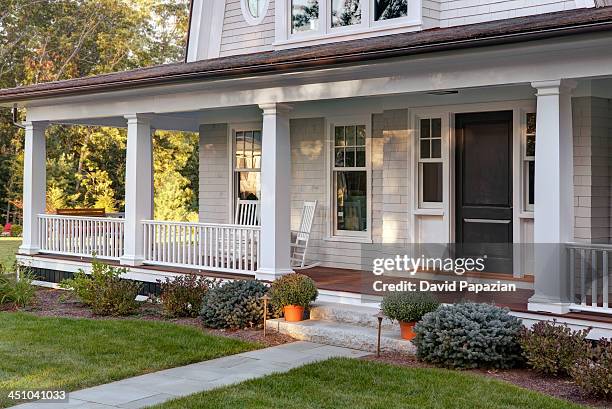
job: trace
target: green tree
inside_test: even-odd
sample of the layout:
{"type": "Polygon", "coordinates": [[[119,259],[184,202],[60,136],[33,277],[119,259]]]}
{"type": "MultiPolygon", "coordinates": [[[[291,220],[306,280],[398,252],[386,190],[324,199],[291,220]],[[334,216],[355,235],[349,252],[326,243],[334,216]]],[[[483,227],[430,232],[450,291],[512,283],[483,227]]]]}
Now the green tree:
{"type": "MultiPolygon", "coordinates": [[[[179,61],[183,59],[188,20],[188,0],[4,0],[0,16],[0,88],[4,88],[93,75],[179,61]]],[[[53,208],[66,206],[77,207],[88,206],[105,207],[108,211],[121,210],[124,204],[125,154],[126,130],[103,127],[90,127],[53,125],[47,131],[47,162],[49,207],[53,208]]],[[[4,216],[13,210],[11,203],[21,199],[23,158],[23,131],[11,125],[11,112],[0,108],[0,210],[4,216]]],[[[155,192],[168,198],[171,190],[184,189],[180,202],[185,215],[197,208],[197,137],[192,147],[182,133],[163,133],[169,141],[158,145],[171,147],[171,155],[180,156],[180,160],[165,160],[162,171],[173,178],[177,186],[161,185],[155,192]]],[[[160,200],[170,206],[177,206],[174,201],[160,200]]],[[[158,153],[156,147],[156,157],[166,153],[158,153]]]]}

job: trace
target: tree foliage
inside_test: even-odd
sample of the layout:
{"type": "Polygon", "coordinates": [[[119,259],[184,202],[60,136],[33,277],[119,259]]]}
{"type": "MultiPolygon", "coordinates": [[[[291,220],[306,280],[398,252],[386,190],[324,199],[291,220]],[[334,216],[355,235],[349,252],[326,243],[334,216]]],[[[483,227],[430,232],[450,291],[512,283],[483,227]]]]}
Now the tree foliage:
{"type": "MultiPolygon", "coordinates": [[[[4,0],[0,15],[0,88],[5,88],[93,75],[179,61],[183,59],[188,20],[188,0],[4,0]]],[[[110,211],[121,211],[124,205],[126,130],[118,128],[53,125],[47,129],[47,193],[49,210],[61,207],[103,207],[110,211]]],[[[156,214],[180,220],[192,218],[197,210],[197,135],[178,132],[157,132],[154,143],[156,214]]],[[[23,131],[12,125],[10,110],[2,108],[0,112],[0,200],[1,222],[5,222],[7,214],[20,202],[22,191],[23,163],[23,131]]]]}

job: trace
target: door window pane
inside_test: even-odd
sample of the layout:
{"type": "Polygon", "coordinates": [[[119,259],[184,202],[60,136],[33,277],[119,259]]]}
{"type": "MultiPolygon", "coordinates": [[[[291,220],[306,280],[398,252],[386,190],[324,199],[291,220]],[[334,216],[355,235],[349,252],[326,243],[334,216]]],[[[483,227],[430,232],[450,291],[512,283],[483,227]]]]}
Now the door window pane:
{"type": "Polygon", "coordinates": [[[311,31],[318,31],[319,27],[319,5],[317,0],[292,0],[292,33],[295,33],[311,31]]]}
{"type": "Polygon", "coordinates": [[[422,178],[421,176],[422,190],[422,202],[442,202],[442,163],[438,162],[427,162],[421,164],[422,178]]]}
{"type": "Polygon", "coordinates": [[[354,25],[361,23],[361,17],[360,0],[332,0],[331,20],[332,27],[338,27],[354,25]]]}
{"type": "Polygon", "coordinates": [[[367,171],[336,171],[336,208],[337,212],[336,223],[337,230],[354,231],[367,231],[367,171]]]}
{"type": "Polygon", "coordinates": [[[407,0],[374,0],[374,21],[386,20],[403,17],[407,16],[408,6],[407,0]]]}

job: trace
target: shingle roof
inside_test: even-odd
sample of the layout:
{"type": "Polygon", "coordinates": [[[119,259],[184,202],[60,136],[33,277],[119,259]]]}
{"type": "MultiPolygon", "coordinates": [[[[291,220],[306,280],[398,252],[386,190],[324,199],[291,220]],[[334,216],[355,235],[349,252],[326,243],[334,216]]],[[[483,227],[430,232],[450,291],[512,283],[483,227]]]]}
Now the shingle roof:
{"type": "Polygon", "coordinates": [[[107,91],[130,88],[255,74],[270,74],[294,70],[316,69],[333,65],[355,63],[393,57],[399,57],[431,52],[510,43],[603,31],[612,29],[612,6],[601,8],[579,9],[475,24],[382,36],[281,50],[260,52],[205,60],[188,63],[175,63],[121,72],[0,90],[0,102],[4,103],[16,101],[107,91]]]}

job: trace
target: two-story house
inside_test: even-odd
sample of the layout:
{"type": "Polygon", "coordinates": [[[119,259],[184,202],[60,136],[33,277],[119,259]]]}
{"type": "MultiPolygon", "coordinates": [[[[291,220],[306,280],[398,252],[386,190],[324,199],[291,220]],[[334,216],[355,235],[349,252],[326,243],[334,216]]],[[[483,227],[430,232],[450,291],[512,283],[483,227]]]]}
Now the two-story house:
{"type": "MultiPolygon", "coordinates": [[[[129,266],[131,278],[152,283],[160,276],[189,273],[270,280],[293,270],[290,256],[291,228],[298,229],[304,201],[318,201],[308,245],[308,259],[319,265],[303,272],[317,278],[325,298],[354,303],[362,294],[358,283],[368,266],[367,249],[379,244],[402,245],[417,243],[493,243],[510,245],[510,271],[485,271],[478,279],[520,283],[522,293],[516,313],[610,312],[609,283],[612,230],[612,8],[594,0],[192,0],[187,62],[0,91],[0,104],[27,108],[24,195],[24,238],[19,258],[52,282],[85,265],[92,255],[129,266]],[[85,217],[45,214],[45,127],[51,123],[127,127],[126,202],[124,218],[85,217]],[[151,134],[156,129],[200,132],[200,223],[152,221],[151,134]],[[259,223],[245,225],[235,222],[238,200],[258,200],[259,223]],[[544,250],[525,255],[532,242],[544,250]]],[[[612,330],[612,320],[601,325],[612,330]]]]}

